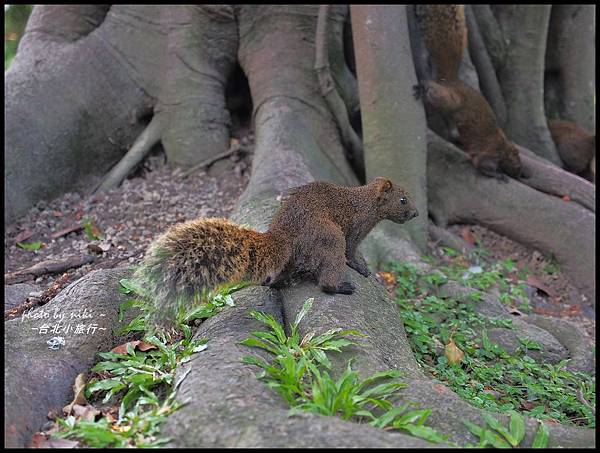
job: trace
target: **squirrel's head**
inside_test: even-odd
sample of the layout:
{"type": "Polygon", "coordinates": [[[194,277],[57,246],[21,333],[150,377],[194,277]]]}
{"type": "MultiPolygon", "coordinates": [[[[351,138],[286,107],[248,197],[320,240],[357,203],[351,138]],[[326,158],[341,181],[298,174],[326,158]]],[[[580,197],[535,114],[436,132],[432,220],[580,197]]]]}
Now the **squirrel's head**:
{"type": "Polygon", "coordinates": [[[388,178],[378,177],[368,184],[373,187],[377,196],[377,211],[379,219],[387,219],[397,223],[403,223],[417,216],[418,212],[412,197],[405,189],[392,183],[388,178]]]}

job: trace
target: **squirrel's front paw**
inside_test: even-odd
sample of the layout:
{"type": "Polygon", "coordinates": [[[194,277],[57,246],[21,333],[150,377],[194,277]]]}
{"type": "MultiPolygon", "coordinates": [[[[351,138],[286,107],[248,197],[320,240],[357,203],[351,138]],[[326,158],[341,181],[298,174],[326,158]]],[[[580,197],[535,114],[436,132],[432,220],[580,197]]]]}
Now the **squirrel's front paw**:
{"type": "Polygon", "coordinates": [[[368,277],[370,274],[370,272],[366,265],[356,261],[349,261],[348,260],[347,265],[358,272],[365,277],[368,277]]]}
{"type": "Polygon", "coordinates": [[[413,95],[417,101],[425,97],[425,86],[422,84],[415,84],[417,85],[413,85],[413,95]]]}
{"type": "Polygon", "coordinates": [[[354,292],[355,287],[352,283],[348,282],[341,282],[337,287],[327,286],[322,286],[321,288],[323,292],[331,294],[336,294],[334,293],[350,295],[354,292]]]}

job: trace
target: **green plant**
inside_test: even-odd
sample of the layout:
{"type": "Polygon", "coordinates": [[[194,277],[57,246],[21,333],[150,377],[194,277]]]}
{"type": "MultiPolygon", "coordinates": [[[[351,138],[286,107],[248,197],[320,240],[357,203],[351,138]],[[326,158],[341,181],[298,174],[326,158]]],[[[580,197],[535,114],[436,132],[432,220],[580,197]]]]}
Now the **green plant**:
{"type": "Polygon", "coordinates": [[[413,435],[434,442],[439,442],[446,439],[433,429],[424,425],[431,410],[407,410],[409,405],[394,407],[389,400],[407,385],[398,381],[400,373],[395,370],[379,372],[361,380],[349,361],[343,374],[336,381],[328,372],[331,368],[331,363],[325,352],[334,351],[341,352],[340,348],[353,344],[345,335],[365,336],[353,330],[332,329],[318,336],[313,331],[300,339],[298,325],[314,303],[312,298],[306,301],[291,326],[290,336],[286,335],[282,326],[270,315],[255,311],[251,311],[251,316],[267,326],[270,330],[252,332],[251,337],[240,343],[247,346],[260,348],[270,353],[273,357],[271,362],[255,356],[247,356],[243,358],[244,363],[258,366],[262,370],[257,377],[279,393],[291,407],[290,414],[306,411],[329,416],[339,416],[344,420],[367,421],[373,426],[381,428],[393,428],[406,431],[413,435]]]}
{"type": "MultiPolygon", "coordinates": [[[[519,446],[525,435],[525,424],[523,416],[511,410],[509,424],[508,428],[503,426],[497,419],[486,414],[484,417],[487,427],[483,427],[470,422],[466,420],[463,422],[474,435],[478,436],[479,440],[477,447],[483,448],[489,445],[495,448],[515,448],[519,446]]],[[[540,426],[532,444],[532,448],[546,448],[549,440],[548,433],[546,426],[540,422],[540,426]]]]}
{"type": "MultiPolygon", "coordinates": [[[[77,419],[73,416],[56,420],[61,428],[54,437],[72,437],[80,439],[89,447],[139,447],[158,446],[170,439],[156,439],[160,425],[169,414],[182,406],[175,400],[176,390],[185,375],[175,383],[175,371],[179,365],[190,360],[192,355],[207,348],[207,339],[193,339],[191,327],[182,321],[199,317],[195,307],[190,313],[182,313],[177,326],[181,331],[176,333],[158,332],[143,338],[144,350],[135,350],[135,343],[126,343],[125,352],[107,352],[99,353],[101,360],[90,371],[96,375],[86,384],[85,393],[87,399],[105,404],[117,401],[119,405],[117,421],[104,417],[96,421],[77,419]]],[[[142,312],[121,330],[127,332],[147,331],[147,316],[152,310],[152,302],[142,297],[134,297],[121,304],[118,320],[122,322],[126,309],[137,307],[142,312]]],[[[234,304],[229,293],[239,289],[241,284],[224,288],[212,293],[204,308],[203,317],[208,317],[217,313],[222,306],[234,304]]],[[[134,280],[122,279],[120,289],[122,293],[137,296],[145,292],[134,280]]]]}
{"type": "MultiPolygon", "coordinates": [[[[234,284],[222,285],[212,291],[206,291],[197,297],[202,303],[182,304],[176,315],[175,328],[179,329],[197,319],[207,319],[217,314],[226,306],[235,306],[231,294],[247,286],[249,282],[239,282],[234,284]]],[[[119,314],[119,322],[123,321],[125,311],[131,308],[137,308],[141,313],[121,329],[121,333],[132,332],[154,332],[154,326],[148,321],[155,309],[150,294],[134,279],[120,279],[119,292],[133,296],[121,304],[119,314]]]]}
{"type": "Polygon", "coordinates": [[[23,243],[19,242],[15,245],[20,248],[27,250],[37,250],[41,248],[43,244],[42,241],[35,241],[37,242],[29,243],[23,243]]]}
{"type": "Polygon", "coordinates": [[[5,23],[5,71],[8,69],[16,53],[19,42],[24,32],[27,21],[32,9],[33,5],[24,5],[20,4],[6,5],[5,3],[5,23]]]}
{"type": "Polygon", "coordinates": [[[155,398],[146,396],[142,398],[116,422],[107,417],[103,417],[96,421],[91,421],[83,419],[77,420],[72,414],[66,418],[57,420],[61,430],[54,433],[53,438],[78,438],[87,446],[94,448],[157,447],[170,441],[170,438],[157,438],[160,431],[160,426],[169,415],[183,406],[175,400],[176,388],[173,388],[164,401],[160,402],[155,398]]]}
{"type": "MultiPolygon", "coordinates": [[[[402,282],[396,292],[396,299],[408,338],[417,360],[426,370],[476,407],[498,412],[516,410],[532,417],[543,419],[553,419],[566,424],[589,427],[595,427],[595,415],[589,406],[595,403],[595,378],[585,373],[572,372],[564,369],[565,362],[554,365],[539,363],[529,356],[529,352],[541,346],[536,341],[520,338],[521,346],[511,355],[490,340],[486,333],[489,328],[512,328],[512,321],[486,317],[475,311],[476,305],[483,299],[479,291],[462,300],[450,297],[441,297],[431,282],[439,277],[419,274],[415,267],[401,263],[387,266],[392,272],[397,273],[396,280],[402,282]],[[450,364],[444,354],[444,345],[448,344],[451,337],[464,355],[460,363],[450,364]],[[583,404],[578,394],[581,387],[585,389],[585,399],[590,405],[583,404]]],[[[466,264],[454,264],[440,268],[450,280],[462,282],[466,264]]],[[[519,296],[519,285],[507,279],[500,272],[496,285],[505,288],[505,294],[519,296]]],[[[514,270],[505,261],[502,267],[514,270]]]]}
{"type": "Polygon", "coordinates": [[[165,338],[151,337],[144,338],[145,347],[153,346],[156,348],[145,351],[136,351],[132,343],[126,344],[126,353],[106,352],[98,354],[103,360],[95,365],[91,371],[97,375],[86,384],[85,397],[92,401],[102,398],[101,405],[116,400],[120,400],[117,420],[102,417],[97,421],[78,419],[72,416],[57,420],[62,430],[55,433],[53,437],[72,437],[80,439],[89,447],[100,447],[157,446],[170,440],[156,438],[160,425],[167,416],[182,406],[175,398],[177,388],[185,376],[174,383],[177,365],[190,361],[191,355],[207,348],[207,339],[193,340],[190,326],[184,326],[183,339],[167,345],[165,338]]]}
{"type": "Polygon", "coordinates": [[[82,218],[81,223],[85,234],[87,238],[91,241],[99,240],[101,235],[99,230],[96,224],[94,218],[86,216],[82,218]]]}

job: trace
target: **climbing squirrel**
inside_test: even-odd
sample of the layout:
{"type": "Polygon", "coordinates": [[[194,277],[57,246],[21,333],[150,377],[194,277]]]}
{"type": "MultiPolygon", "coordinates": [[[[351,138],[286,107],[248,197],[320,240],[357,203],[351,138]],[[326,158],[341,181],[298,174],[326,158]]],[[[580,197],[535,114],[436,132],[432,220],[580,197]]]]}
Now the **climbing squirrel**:
{"type": "Polygon", "coordinates": [[[459,132],[461,143],[474,165],[482,174],[504,180],[504,173],[514,178],[519,178],[521,174],[521,163],[518,150],[514,144],[508,140],[501,128],[497,126],[496,118],[490,106],[482,96],[467,84],[457,79],[453,81],[441,83],[430,81],[415,86],[415,95],[417,99],[422,98],[437,110],[450,117],[456,125],[459,132]]]}
{"type": "Polygon", "coordinates": [[[149,293],[161,317],[171,318],[176,309],[203,291],[224,283],[247,281],[263,285],[274,285],[291,272],[313,275],[322,291],[329,293],[351,294],[355,287],[349,282],[343,280],[345,263],[366,277],[370,274],[367,265],[355,254],[358,245],[377,223],[386,219],[401,224],[419,215],[408,191],[380,176],[364,186],[345,187],[326,182],[314,182],[292,189],[289,197],[278,210],[267,231],[263,233],[237,225],[225,219],[201,218],[175,225],[153,243],[134,276],[149,293]]]}
{"type": "Polygon", "coordinates": [[[464,5],[415,5],[416,19],[435,71],[435,80],[422,82],[413,88],[416,99],[423,99],[425,103],[454,122],[459,132],[460,141],[475,167],[484,175],[506,180],[504,173],[515,178],[521,177],[521,164],[518,150],[514,144],[508,140],[502,129],[498,126],[496,116],[486,99],[477,91],[459,79],[458,72],[467,41],[467,32],[464,5]]]}
{"type": "Polygon", "coordinates": [[[550,132],[555,143],[561,159],[565,165],[566,169],[573,173],[578,174],[586,172],[589,168],[590,163],[596,152],[595,143],[595,134],[591,134],[573,122],[564,120],[550,120],[548,124],[550,132]]]}
{"type": "Polygon", "coordinates": [[[415,17],[435,71],[434,80],[454,80],[458,78],[458,74],[464,51],[467,45],[467,30],[464,5],[454,5],[416,4],[415,9],[415,17]]]}

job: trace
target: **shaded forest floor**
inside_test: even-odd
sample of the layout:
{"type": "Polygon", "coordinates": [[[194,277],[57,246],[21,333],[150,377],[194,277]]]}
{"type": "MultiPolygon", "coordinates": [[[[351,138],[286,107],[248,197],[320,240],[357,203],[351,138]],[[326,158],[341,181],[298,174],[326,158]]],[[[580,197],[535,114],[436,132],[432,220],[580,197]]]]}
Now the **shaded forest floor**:
{"type": "MultiPolygon", "coordinates": [[[[34,276],[5,288],[5,318],[10,319],[29,307],[45,303],[63,287],[73,282],[92,270],[138,264],[151,241],[172,224],[200,217],[228,217],[250,177],[253,135],[247,133],[238,140],[246,151],[216,162],[205,171],[201,170],[184,179],[180,171],[174,171],[165,166],[163,154],[157,151],[135,173],[118,188],[106,193],[87,197],[70,193],[49,203],[41,202],[18,221],[6,227],[5,234],[5,274],[25,269],[45,260],[63,261],[69,258],[93,256],[91,263],[57,273],[34,276]],[[18,247],[16,243],[35,244],[40,242],[40,249],[30,250],[18,247]]],[[[532,313],[567,318],[581,326],[588,336],[595,339],[595,326],[594,313],[587,311],[583,296],[571,285],[555,263],[538,252],[524,247],[483,227],[472,225],[454,225],[448,229],[476,247],[477,257],[468,259],[472,266],[509,260],[520,270],[525,270],[530,277],[524,282],[532,313]]],[[[443,246],[430,240],[430,254],[439,257],[444,255],[443,246]]]]}

